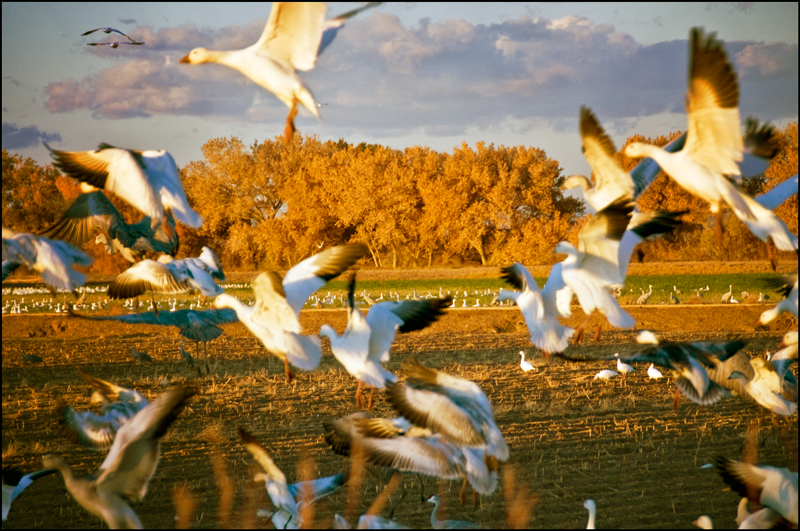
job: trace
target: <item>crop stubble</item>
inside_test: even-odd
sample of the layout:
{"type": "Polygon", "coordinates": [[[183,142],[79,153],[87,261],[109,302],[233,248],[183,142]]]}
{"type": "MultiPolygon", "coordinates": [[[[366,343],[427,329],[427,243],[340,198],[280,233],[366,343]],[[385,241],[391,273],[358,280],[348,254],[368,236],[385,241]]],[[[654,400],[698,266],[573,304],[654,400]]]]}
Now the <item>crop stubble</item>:
{"type": "MultiPolygon", "coordinates": [[[[672,410],[672,381],[649,382],[642,364],[634,376],[605,383],[591,379],[598,370],[612,366],[610,362],[543,361],[516,326],[521,316],[512,310],[449,311],[443,320],[426,331],[398,336],[388,368],[397,372],[401,361],[415,355],[425,364],[478,381],[495,407],[497,422],[512,450],[507,466],[514,466],[518,479],[540,498],[530,525],[537,527],[580,527],[586,524],[585,498],[597,500],[599,525],[606,527],[685,527],[701,514],[709,514],[718,526],[732,526],[737,500],[713,470],[699,468],[718,455],[737,457],[749,422],[760,421],[760,462],[797,469],[797,417],[780,421],[781,430],[773,429],[770,419],[754,404],[737,397],[703,409],[685,401],[677,411],[672,410]],[[517,365],[519,349],[526,349],[538,370],[523,376],[517,365]]],[[[212,456],[221,457],[235,483],[234,525],[244,516],[246,492],[256,499],[259,507],[271,508],[262,484],[253,483],[251,459],[237,441],[235,427],[240,423],[265,443],[290,480],[295,480],[301,454],[311,459],[317,475],[331,475],[348,467],[347,460],[333,454],[322,439],[322,422],[353,412],[355,381],[339,367],[327,349],[319,370],[300,374],[296,384],[285,385],[280,362],[267,356],[260,344],[239,325],[229,325],[221,338],[209,344],[213,375],[193,381],[201,389],[163,440],[161,462],[144,502],[135,506],[146,527],[172,526],[175,513],[170,494],[176,485],[184,485],[200,501],[192,522],[193,527],[218,527],[218,494],[211,463],[212,456]]],[[[88,407],[90,389],[77,377],[76,366],[95,376],[137,388],[151,399],[163,391],[163,380],[179,383],[195,375],[179,362],[179,337],[174,330],[104,323],[91,323],[49,316],[35,320],[18,317],[3,318],[3,463],[36,469],[44,452],[63,454],[78,471],[92,471],[104,457],[72,446],[60,435],[55,418],[55,398],[63,395],[75,407],[88,407]],[[131,346],[154,356],[153,365],[142,365],[129,359],[131,346]],[[26,366],[21,362],[23,352],[45,357],[43,366],[26,366]]],[[[649,308],[634,316],[671,339],[720,339],[736,336],[750,339],[747,349],[757,355],[775,346],[782,331],[754,332],[751,324],[763,308],[718,310],[693,327],[698,318],[649,308]]],[[[58,475],[41,479],[17,501],[6,527],[101,527],[101,522],[81,509],[67,493],[58,475]]],[[[506,526],[503,481],[494,495],[482,498],[482,508],[458,508],[458,482],[442,484],[426,479],[426,494],[444,489],[446,517],[475,520],[489,526],[506,526]]],[[[428,527],[431,505],[420,503],[417,479],[410,475],[404,479],[408,492],[394,516],[407,525],[428,527]]],[[[605,332],[600,343],[569,347],[568,354],[591,356],[635,349],[632,332],[605,332]]],[[[330,523],[333,512],[343,512],[347,500],[345,488],[317,506],[317,524],[330,523]]],[[[345,312],[303,312],[303,325],[310,331],[326,320],[342,332],[345,312]]],[[[359,510],[366,511],[387,477],[371,469],[364,482],[359,510]]],[[[389,416],[393,413],[379,392],[375,414],[389,416]]],[[[259,525],[270,526],[268,519],[259,519],[259,525]]]]}

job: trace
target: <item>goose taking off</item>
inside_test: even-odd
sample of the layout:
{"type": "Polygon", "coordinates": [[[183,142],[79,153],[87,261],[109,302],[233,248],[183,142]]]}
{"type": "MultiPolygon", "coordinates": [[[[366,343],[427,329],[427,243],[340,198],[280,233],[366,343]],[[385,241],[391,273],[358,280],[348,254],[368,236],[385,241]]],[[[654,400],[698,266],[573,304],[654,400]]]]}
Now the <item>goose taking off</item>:
{"type": "Polygon", "coordinates": [[[436,433],[440,433],[453,443],[464,446],[481,449],[485,448],[488,454],[503,462],[507,459],[509,450],[495,421],[491,403],[478,385],[468,380],[425,367],[416,362],[403,362],[402,367],[407,376],[404,383],[387,385],[389,401],[401,415],[416,425],[430,429],[436,433]]]}
{"type": "MultiPolygon", "coordinates": [[[[692,28],[690,36],[689,87],[687,93],[688,130],[684,148],[676,153],[671,153],[656,146],[635,142],[627,146],[624,153],[630,157],[649,157],[655,160],[664,171],[683,188],[708,202],[717,219],[716,231],[717,244],[721,246],[723,205],[727,204],[758,238],[765,242],[769,235],[780,250],[798,250],[798,240],[772,212],[738,189],[725,176],[729,175],[740,181],[741,171],[737,163],[743,161],[745,148],[740,132],[741,121],[738,108],[739,90],[737,77],[722,44],[713,34],[705,35],[700,28],[692,28]]],[[[775,151],[775,141],[772,134],[765,134],[756,121],[748,123],[753,141],[762,144],[749,147],[754,152],[775,151]]]]}
{"type": "Polygon", "coordinates": [[[95,389],[92,399],[92,403],[99,403],[101,407],[101,416],[89,411],[78,412],[61,400],[59,402],[59,422],[62,432],[68,440],[85,448],[98,451],[105,450],[111,446],[120,428],[140,411],[148,405],[147,399],[137,391],[119,386],[89,375],[78,369],[78,374],[95,389]]]}
{"type": "Polygon", "coordinates": [[[273,461],[264,445],[242,427],[238,427],[241,442],[245,448],[259,464],[263,471],[255,475],[255,481],[263,480],[271,500],[277,510],[272,515],[271,520],[276,529],[299,529],[304,523],[300,521],[301,505],[311,503],[331,493],[343,485],[346,480],[346,474],[338,474],[334,476],[289,485],[284,474],[273,461]]]}
{"type": "Polygon", "coordinates": [[[104,244],[107,253],[112,255],[119,251],[125,259],[134,263],[147,253],[162,253],[174,255],[178,252],[179,239],[175,229],[175,222],[171,212],[167,209],[165,223],[153,230],[151,220],[147,215],[135,224],[127,224],[121,214],[101,191],[80,194],[56,224],[42,231],[42,235],[65,241],[75,246],[79,247],[94,238],[96,242],[104,244]]]}
{"type": "MultiPolygon", "coordinates": [[[[521,264],[517,262],[510,266],[501,269],[503,280],[511,284],[520,291],[499,290],[497,301],[513,300],[521,311],[530,334],[531,343],[542,350],[545,356],[554,352],[562,352],[567,348],[569,339],[574,333],[573,329],[560,324],[555,316],[560,314],[558,306],[557,295],[554,291],[553,283],[564,283],[560,275],[551,275],[547,282],[544,291],[540,292],[537,284],[530,272],[521,264]]],[[[571,298],[571,290],[568,297],[571,298]]],[[[565,305],[569,306],[569,300],[565,305]]]]}
{"type": "MultiPolygon", "coordinates": [[[[401,472],[411,472],[439,478],[445,480],[463,479],[479,493],[489,495],[496,489],[498,464],[496,458],[486,454],[485,450],[463,447],[450,440],[444,435],[423,427],[416,426],[403,417],[392,419],[380,418],[372,419],[367,413],[359,412],[324,424],[325,440],[336,454],[350,457],[354,447],[358,447],[367,463],[391,468],[401,472]]],[[[465,488],[461,487],[462,502],[465,488]]]]}
{"type": "Polygon", "coordinates": [[[317,57],[333,38],[346,19],[360,11],[356,10],[326,22],[325,17],[327,7],[325,3],[297,2],[274,2],[263,33],[256,43],[246,48],[232,51],[214,51],[197,47],[179,61],[186,64],[217,63],[235,69],[255,83],[270,91],[290,109],[284,131],[286,142],[290,141],[295,131],[293,120],[297,113],[297,103],[301,104],[319,120],[320,116],[313,95],[297,74],[296,70],[307,71],[314,68],[317,57]],[[330,31],[323,43],[323,32],[330,31]]]}
{"type": "Polygon", "coordinates": [[[798,473],[787,469],[768,466],[760,466],[718,457],[716,465],[718,470],[723,479],[735,492],[751,501],[772,509],[796,526],[798,522],[798,473]]]}
{"type": "Polygon", "coordinates": [[[562,276],[565,283],[577,296],[584,312],[588,317],[595,309],[599,309],[613,326],[620,328],[632,328],[635,324],[633,318],[621,308],[608,289],[622,284],[624,280],[621,276],[619,264],[619,243],[628,227],[633,209],[633,204],[629,198],[621,198],[594,214],[578,235],[578,249],[565,241],[558,243],[554,252],[568,254],[567,258],[562,262],[562,276]]]}
{"type": "Polygon", "coordinates": [[[605,132],[596,117],[588,107],[581,106],[580,113],[580,131],[584,154],[592,169],[596,182],[596,186],[592,187],[588,178],[582,175],[573,175],[567,178],[561,187],[562,191],[569,188],[580,187],[586,200],[595,211],[600,211],[621,197],[633,197],[634,191],[634,182],[630,175],[623,169],[615,158],[616,150],[612,140],[605,132]]]}
{"type": "Polygon", "coordinates": [[[381,363],[389,362],[389,351],[397,331],[401,333],[424,329],[435,321],[444,313],[443,309],[451,303],[450,299],[407,300],[402,302],[388,301],[376,304],[371,307],[365,320],[361,310],[355,306],[355,287],[356,275],[353,274],[349,283],[347,305],[348,323],[345,331],[340,338],[330,325],[322,325],[318,335],[330,338],[332,353],[349,373],[359,380],[356,396],[358,406],[363,409],[362,384],[371,386],[368,408],[372,408],[374,388],[384,389],[386,381],[396,382],[397,378],[391,373],[382,368],[381,363]]]}
{"type": "Polygon", "coordinates": [[[37,479],[57,472],[57,469],[45,469],[23,475],[19,470],[13,467],[3,466],[2,471],[2,522],[6,522],[11,505],[18,496],[31,484],[37,479]]]}
{"type": "Polygon", "coordinates": [[[762,358],[753,358],[751,362],[753,371],[752,376],[738,371],[733,371],[728,378],[739,379],[744,382],[744,391],[760,405],[776,414],[787,416],[793,415],[797,410],[797,404],[784,399],[782,395],[783,387],[783,375],[793,361],[789,360],[777,360],[774,364],[762,358]]]}
{"type": "Polygon", "coordinates": [[[135,264],[119,275],[108,287],[108,298],[113,299],[128,299],[150,292],[166,294],[174,294],[196,289],[206,298],[221,295],[225,291],[215,283],[215,279],[224,281],[225,277],[220,263],[211,249],[204,245],[200,257],[190,257],[174,261],[170,255],[162,255],[158,261],[146,260],[135,264]]]}
{"type": "Polygon", "coordinates": [[[18,233],[4,227],[2,227],[2,260],[3,280],[21,264],[37,272],[54,295],[57,289],[72,292],[77,299],[78,295],[75,290],[84,284],[86,278],[84,274],[75,270],[74,266],[87,266],[92,264],[92,259],[82,251],[64,242],[50,239],[26,233],[18,233]]]}
{"type": "Polygon", "coordinates": [[[786,276],[781,278],[782,285],[778,290],[781,295],[785,297],[782,301],[772,308],[762,313],[759,319],[759,324],[765,325],[776,319],[782,312],[787,311],[791,313],[796,317],[798,316],[798,278],[796,273],[792,276],[786,276]]]}
{"type": "Polygon", "coordinates": [[[54,150],[45,144],[55,160],[54,165],[69,176],[98,189],[110,190],[150,218],[152,228],[160,227],[166,218],[166,210],[171,209],[175,217],[183,223],[193,228],[199,228],[203,222],[202,217],[193,210],[189,204],[179,176],[178,169],[172,156],[166,150],[151,150],[141,151],[118,148],[102,142],[96,151],[69,152],[54,150]]]}
{"type": "Polygon", "coordinates": [[[321,358],[320,339],[316,336],[304,336],[298,319],[301,308],[310,295],[350,267],[364,255],[367,246],[360,244],[348,244],[333,247],[304,260],[289,270],[282,280],[277,272],[265,272],[257,276],[252,284],[256,301],[255,306],[249,307],[226,293],[217,296],[213,305],[219,308],[231,308],[235,310],[240,320],[261,342],[268,351],[283,361],[288,382],[293,376],[289,364],[304,370],[313,370],[318,366],[321,358]]]}
{"type": "Polygon", "coordinates": [[[62,458],[48,453],[41,459],[45,468],[55,468],[62,474],[68,491],[82,507],[90,513],[104,520],[110,528],[142,528],[142,523],[128,502],[140,502],[146,494],[149,482],[155,473],[160,455],[160,439],[182,411],[185,401],[196,393],[192,388],[182,387],[167,391],[142,410],[120,428],[108,454],[98,469],[90,475],[81,477],[75,476],[73,470],[62,458]]]}

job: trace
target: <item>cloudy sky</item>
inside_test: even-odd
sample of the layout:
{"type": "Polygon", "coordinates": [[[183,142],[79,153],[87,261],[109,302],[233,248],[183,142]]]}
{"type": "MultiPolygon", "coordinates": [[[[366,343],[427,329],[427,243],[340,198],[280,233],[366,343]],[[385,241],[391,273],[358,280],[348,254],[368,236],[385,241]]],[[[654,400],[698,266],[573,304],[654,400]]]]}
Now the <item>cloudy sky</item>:
{"type": "MultiPolygon", "coordinates": [[[[446,152],[465,141],[538,147],[560,162],[566,173],[589,173],[580,151],[577,114],[582,103],[592,108],[618,146],[631,134],[658,135],[685,128],[684,110],[689,32],[694,25],[718,32],[740,76],[742,117],[752,114],[780,126],[798,119],[798,7],[796,3],[685,4],[673,3],[434,4],[408,3],[381,5],[348,22],[311,71],[299,73],[321,105],[321,124],[302,109],[296,123],[301,133],[327,139],[378,143],[398,148],[422,144],[446,152]]],[[[281,134],[287,109],[277,98],[233,70],[219,65],[183,65],[177,61],[195,47],[224,50],[244,48],[258,40],[269,13],[269,4],[174,4],[162,3],[48,4],[2,3],[2,148],[49,163],[42,141],[64,150],[89,150],[103,142],[135,149],[169,149],[180,166],[202,158],[201,147],[209,138],[237,136],[247,144],[281,134]],[[91,47],[86,43],[117,40],[100,32],[82,38],[79,34],[100,26],[111,26],[147,43],[143,46],[91,47]]],[[[330,3],[329,18],[361,5],[355,3],[330,3]]]]}

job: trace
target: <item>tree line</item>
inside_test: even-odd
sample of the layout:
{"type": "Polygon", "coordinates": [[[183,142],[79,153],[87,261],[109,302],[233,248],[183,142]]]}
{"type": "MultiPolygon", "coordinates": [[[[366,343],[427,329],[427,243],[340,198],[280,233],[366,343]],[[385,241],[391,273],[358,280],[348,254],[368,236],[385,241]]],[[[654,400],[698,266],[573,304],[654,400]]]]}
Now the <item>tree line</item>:
{"type": "MultiPolygon", "coordinates": [[[[179,225],[180,256],[195,256],[204,244],[214,249],[225,267],[233,269],[286,269],[321,249],[344,242],[363,242],[369,247],[368,268],[451,267],[463,265],[499,265],[517,261],[532,265],[556,263],[561,257],[552,254],[556,244],[564,239],[576,243],[577,233],[588,218],[584,203],[559,191],[565,179],[561,166],[538,147],[463,144],[448,154],[417,146],[399,150],[378,145],[328,141],[298,135],[289,145],[277,138],[246,146],[237,138],[212,138],[202,148],[203,160],[193,161],[181,169],[181,178],[192,206],[206,219],[198,230],[179,225]]],[[[641,255],[648,261],[691,260],[742,260],[765,259],[766,249],[735,216],[726,216],[723,248],[717,247],[707,203],[687,193],[662,173],[638,201],[640,210],[689,210],[681,227],[665,237],[640,244],[641,255]]],[[[3,224],[16,230],[39,232],[56,222],[79,193],[78,185],[50,165],[43,167],[3,150],[3,224]]],[[[765,174],[744,181],[745,189],[753,195],[765,192],[797,172],[797,122],[777,131],[782,148],[765,174]]],[[[105,256],[101,246],[86,245],[96,262],[89,271],[115,273],[129,265],[118,256],[105,256]]],[[[681,133],[651,139],[637,135],[628,139],[616,157],[628,171],[638,162],[622,155],[626,144],[636,141],[665,145],[681,133]]],[[[775,211],[793,233],[798,231],[796,196],[775,211]]],[[[129,223],[141,217],[135,210],[106,192],[129,223]]]]}

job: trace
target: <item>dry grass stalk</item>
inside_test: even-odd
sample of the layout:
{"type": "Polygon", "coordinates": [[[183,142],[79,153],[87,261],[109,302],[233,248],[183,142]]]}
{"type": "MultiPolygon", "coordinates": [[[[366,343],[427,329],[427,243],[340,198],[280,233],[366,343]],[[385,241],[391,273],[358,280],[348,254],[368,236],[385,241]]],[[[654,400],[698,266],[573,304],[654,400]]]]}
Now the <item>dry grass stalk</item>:
{"type": "Polygon", "coordinates": [[[211,455],[212,468],[219,495],[218,517],[220,525],[223,529],[231,529],[231,524],[230,519],[234,501],[234,484],[227,472],[227,467],[222,456],[217,453],[211,455]]]}
{"type": "MultiPolygon", "coordinates": [[[[307,483],[303,485],[299,495],[299,519],[301,528],[309,528],[313,526],[314,519],[313,488],[310,483],[307,483]]],[[[300,482],[309,482],[315,479],[315,462],[307,450],[304,449],[301,453],[297,468],[298,477],[300,482]]]]}
{"type": "Polygon", "coordinates": [[[199,503],[196,497],[193,495],[188,487],[184,485],[174,485],[172,491],[172,499],[175,509],[177,518],[176,525],[176,529],[189,529],[193,518],[193,515],[199,503]]]}
{"type": "MultiPolygon", "coordinates": [[[[262,483],[249,480],[245,482],[243,489],[244,506],[240,512],[239,527],[245,529],[254,529],[257,524],[257,513],[259,506],[259,502],[264,496],[265,490],[262,483]]],[[[255,473],[249,473],[248,478],[252,478],[255,473]]]]}
{"type": "Polygon", "coordinates": [[[529,493],[527,487],[523,485],[516,486],[516,475],[513,466],[505,466],[503,474],[504,497],[507,511],[507,520],[509,528],[516,529],[527,529],[534,510],[539,500],[539,496],[529,493]]]}
{"type": "Polygon", "coordinates": [[[360,499],[361,486],[363,482],[366,465],[366,455],[363,446],[357,438],[354,438],[351,446],[351,463],[350,474],[348,482],[348,490],[346,507],[344,515],[345,520],[349,522],[357,520],[356,515],[360,499]]]}
{"type": "Polygon", "coordinates": [[[375,499],[370,507],[365,514],[370,515],[379,515],[385,506],[393,492],[396,490],[402,481],[402,473],[398,471],[394,473],[384,489],[381,492],[375,499]]]}

